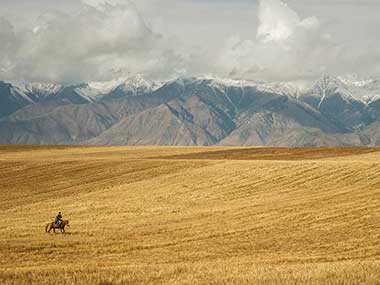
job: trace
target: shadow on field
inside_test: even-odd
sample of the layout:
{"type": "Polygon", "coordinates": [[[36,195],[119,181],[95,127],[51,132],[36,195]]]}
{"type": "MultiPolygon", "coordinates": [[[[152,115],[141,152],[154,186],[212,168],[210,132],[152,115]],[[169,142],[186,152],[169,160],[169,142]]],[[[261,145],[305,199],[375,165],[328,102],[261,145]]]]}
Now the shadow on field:
{"type": "Polygon", "coordinates": [[[203,160],[201,159],[210,160],[284,160],[288,161],[307,160],[312,160],[348,156],[361,155],[380,151],[380,148],[351,147],[323,148],[272,148],[265,147],[261,148],[241,148],[216,151],[208,151],[196,153],[184,154],[167,156],[153,157],[149,159],[196,159],[203,160]]]}

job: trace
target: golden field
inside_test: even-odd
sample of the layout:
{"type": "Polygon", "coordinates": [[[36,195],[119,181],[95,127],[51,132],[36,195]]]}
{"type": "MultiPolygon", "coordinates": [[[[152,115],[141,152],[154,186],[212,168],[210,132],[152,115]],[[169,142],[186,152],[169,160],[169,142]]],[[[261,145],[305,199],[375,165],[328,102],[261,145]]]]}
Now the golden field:
{"type": "Polygon", "coordinates": [[[167,147],[64,147],[0,146],[0,284],[380,284],[380,149],[352,148],[318,149],[167,147]],[[62,211],[64,218],[71,220],[66,234],[45,234],[45,225],[53,219],[58,211],[62,211]]]}

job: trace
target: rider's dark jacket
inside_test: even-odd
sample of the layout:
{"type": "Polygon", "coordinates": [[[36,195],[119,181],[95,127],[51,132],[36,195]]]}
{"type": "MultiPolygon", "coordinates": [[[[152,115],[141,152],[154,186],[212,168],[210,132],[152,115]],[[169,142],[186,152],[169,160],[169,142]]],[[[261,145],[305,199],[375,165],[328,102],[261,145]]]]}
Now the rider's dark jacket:
{"type": "Polygon", "coordinates": [[[60,214],[59,213],[56,217],[55,223],[59,222],[57,221],[62,221],[62,215],[60,214]]]}

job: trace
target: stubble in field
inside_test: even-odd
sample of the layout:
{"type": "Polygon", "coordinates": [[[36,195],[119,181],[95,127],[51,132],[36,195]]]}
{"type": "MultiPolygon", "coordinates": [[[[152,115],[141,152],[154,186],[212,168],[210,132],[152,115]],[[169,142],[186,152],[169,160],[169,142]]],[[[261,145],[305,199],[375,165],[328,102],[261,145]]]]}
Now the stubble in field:
{"type": "Polygon", "coordinates": [[[378,149],[356,148],[334,149],[246,149],[239,148],[121,147],[96,148],[76,147],[21,147],[0,147],[0,284],[27,284],[31,283],[104,284],[256,284],[379,284],[380,276],[380,153],[378,149]],[[52,220],[58,211],[62,211],[65,219],[71,220],[66,234],[45,234],[45,225],[52,220]]]}

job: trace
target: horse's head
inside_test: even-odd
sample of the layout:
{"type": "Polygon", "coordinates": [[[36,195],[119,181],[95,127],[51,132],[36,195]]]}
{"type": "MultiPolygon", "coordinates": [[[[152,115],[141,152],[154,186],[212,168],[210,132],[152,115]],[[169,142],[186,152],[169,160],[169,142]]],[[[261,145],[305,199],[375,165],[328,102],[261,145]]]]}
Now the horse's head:
{"type": "Polygon", "coordinates": [[[69,226],[69,220],[65,220],[64,222],[66,226],[69,226]]]}

